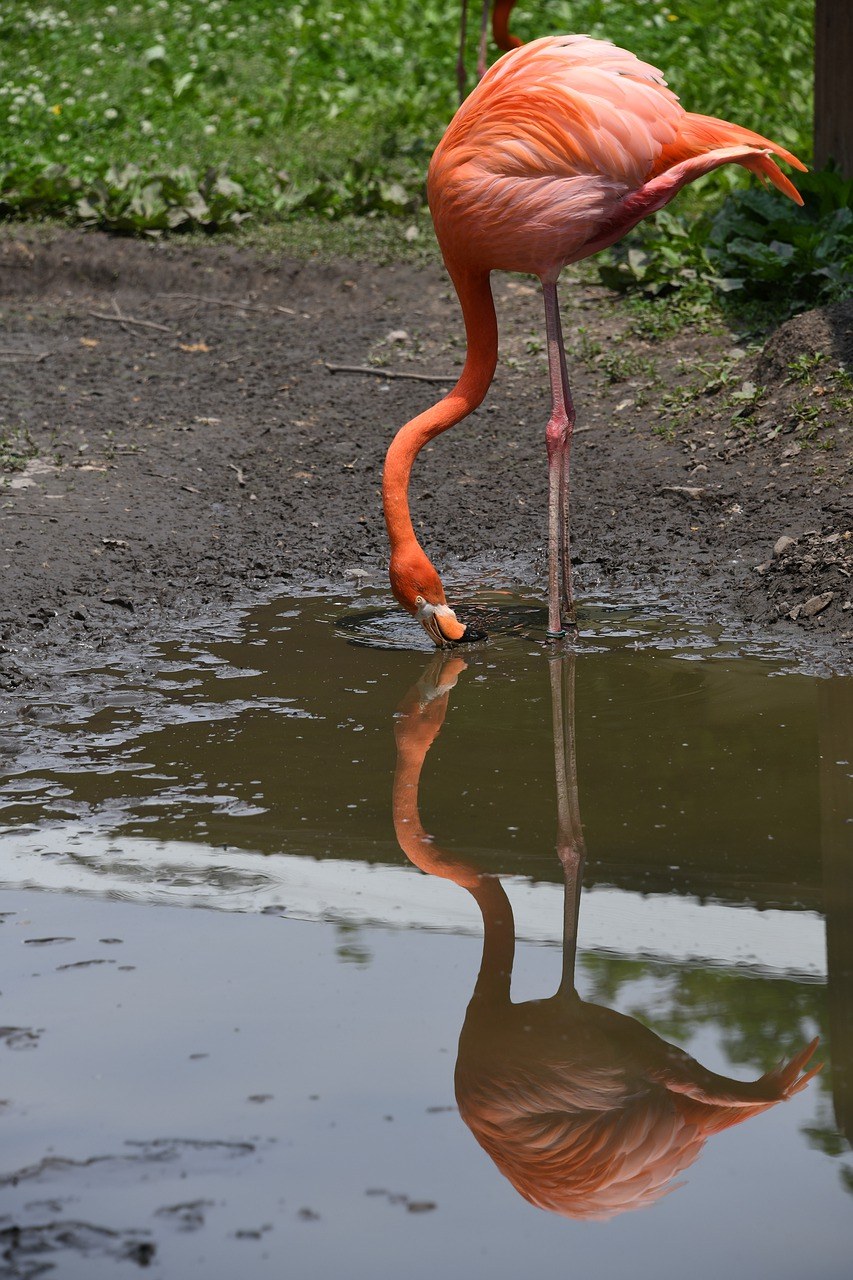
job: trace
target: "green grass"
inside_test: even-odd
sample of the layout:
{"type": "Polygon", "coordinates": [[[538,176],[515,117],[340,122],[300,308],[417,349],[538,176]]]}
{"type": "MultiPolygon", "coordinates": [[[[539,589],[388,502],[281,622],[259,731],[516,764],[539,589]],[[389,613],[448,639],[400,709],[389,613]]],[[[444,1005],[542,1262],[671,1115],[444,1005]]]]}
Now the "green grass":
{"type": "Polygon", "coordinates": [[[18,427],[12,427],[0,422],[0,473],[23,471],[29,460],[38,455],[38,450],[26,429],[18,427]]]}
{"type": "MultiPolygon", "coordinates": [[[[8,212],[70,212],[87,220],[127,230],[151,227],[233,225],[235,212],[251,211],[255,221],[270,222],[306,213],[324,218],[389,213],[411,217],[421,203],[427,161],[454,109],[458,0],[301,0],[142,0],[107,5],[97,0],[6,0],[0,15],[0,208],[8,212]],[[211,167],[240,187],[196,192],[211,167]],[[183,175],[158,184],[151,180],[183,166],[183,175]]],[[[688,108],[729,117],[764,132],[809,158],[813,0],[680,0],[519,0],[513,27],[523,39],[572,29],[614,39],[660,67],[688,108]]],[[[724,171],[686,199],[700,205],[744,178],[724,171]]],[[[473,69],[476,32],[472,30],[470,64],[473,69]]]]}

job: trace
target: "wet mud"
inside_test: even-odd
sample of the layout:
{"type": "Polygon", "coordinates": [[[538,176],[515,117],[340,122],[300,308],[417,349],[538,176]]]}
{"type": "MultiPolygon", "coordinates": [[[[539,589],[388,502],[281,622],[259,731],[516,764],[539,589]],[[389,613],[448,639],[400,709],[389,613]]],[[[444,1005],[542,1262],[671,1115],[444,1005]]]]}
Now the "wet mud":
{"type": "MultiPolygon", "coordinates": [[[[0,421],[19,453],[0,490],[0,680],[7,689],[36,689],[69,654],[107,654],[123,641],[226,616],[230,607],[306,585],[385,584],[386,547],[379,492],[383,456],[394,430],[450,386],[461,362],[462,326],[457,304],[440,266],[295,261],[212,245],[145,244],[68,231],[46,236],[12,228],[0,244],[3,341],[0,421]],[[329,371],[340,363],[439,376],[431,382],[329,371]]],[[[804,350],[804,332],[782,337],[757,366],[780,399],[760,440],[743,437],[729,402],[711,386],[689,428],[669,432],[667,398],[698,362],[723,360],[737,342],[733,334],[688,332],[655,341],[634,335],[623,301],[599,287],[567,279],[562,295],[579,422],[573,452],[573,544],[579,593],[643,589],[652,600],[732,628],[767,627],[838,665],[850,635],[849,424],[836,424],[833,449],[791,448],[787,348],[804,350]],[[639,366],[655,368],[651,384],[636,373],[639,366]]],[[[459,604],[477,587],[500,584],[544,590],[546,376],[539,294],[530,281],[498,276],[495,287],[502,334],[500,370],[486,403],[473,417],[428,447],[415,468],[411,492],[416,528],[459,604]]],[[[814,319],[808,333],[833,362],[850,357],[846,312],[814,319]]],[[[759,377],[745,357],[743,378],[759,377]]]]}

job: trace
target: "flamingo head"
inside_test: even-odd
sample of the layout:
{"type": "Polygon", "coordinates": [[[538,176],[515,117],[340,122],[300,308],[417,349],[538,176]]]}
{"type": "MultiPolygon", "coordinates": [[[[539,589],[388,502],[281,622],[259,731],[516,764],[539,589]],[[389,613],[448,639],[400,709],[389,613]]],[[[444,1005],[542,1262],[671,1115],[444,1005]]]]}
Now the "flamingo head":
{"type": "Polygon", "coordinates": [[[433,642],[440,647],[485,639],[484,633],[462,623],[447,603],[442,583],[434,567],[420,547],[416,544],[412,547],[399,548],[393,551],[390,568],[390,577],[393,594],[399,603],[420,622],[433,642]]]}

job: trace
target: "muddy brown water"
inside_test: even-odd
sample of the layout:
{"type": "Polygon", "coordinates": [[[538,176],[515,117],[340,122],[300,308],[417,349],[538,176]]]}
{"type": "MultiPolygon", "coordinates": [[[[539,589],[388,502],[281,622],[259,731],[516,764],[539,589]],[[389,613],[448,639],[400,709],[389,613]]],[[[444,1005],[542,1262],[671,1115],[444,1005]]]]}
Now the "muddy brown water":
{"type": "Polygon", "coordinates": [[[297,598],[256,608],[232,626],[65,671],[65,694],[33,701],[3,731],[0,1053],[0,1276],[32,1276],[51,1263],[59,1276],[112,1276],[136,1266],[176,1275],[512,1276],[560,1267],[592,1277],[638,1275],[845,1276],[853,1240],[853,841],[851,837],[851,680],[810,677],[775,650],[686,623],[641,600],[584,602],[582,642],[555,652],[543,643],[545,614],[537,602],[494,591],[478,599],[491,641],[441,658],[383,599],[297,598]],[[822,1072],[785,1101],[776,1064],[798,1058],[816,1035],[822,1072]]]}

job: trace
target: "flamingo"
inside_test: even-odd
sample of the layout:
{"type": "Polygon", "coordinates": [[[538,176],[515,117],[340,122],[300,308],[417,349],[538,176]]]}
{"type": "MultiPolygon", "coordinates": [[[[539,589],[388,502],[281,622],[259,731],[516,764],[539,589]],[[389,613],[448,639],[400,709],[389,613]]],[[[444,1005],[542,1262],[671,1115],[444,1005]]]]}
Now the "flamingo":
{"type": "Polygon", "coordinates": [[[549,660],[557,792],[557,852],[565,878],[562,980],[551,998],[513,1003],[509,995],[516,942],[512,908],[499,877],[482,872],[436,844],[423,828],[417,804],[424,759],[442,727],[450,694],[467,664],[457,653],[439,658],[401,703],[395,723],[397,754],[392,811],[398,840],[408,859],[426,873],[451,880],[469,891],[479,907],[484,927],[482,963],[460,1037],[454,1084],[460,1115],[484,1150],[521,1195],[535,1206],[578,1219],[600,1219],[649,1205],[674,1188],[671,1180],[696,1160],[710,1136],[758,1114],[804,1090],[821,1068],[809,1065],[819,1041],[814,1040],[755,1081],[738,1081],[715,1073],[635,1019],[581,998],[575,987],[576,944],[585,848],[579,810],[573,724],[574,654],[569,653],[549,660]]]}
{"type": "Polygon", "coordinates": [[[448,604],[439,575],[415,537],[408,505],[408,481],[416,455],[426,443],[470,414],[483,401],[494,376],[498,351],[498,330],[490,283],[492,270],[527,273],[540,278],[544,300],[551,401],[546,441],[549,476],[548,523],[549,591],[548,636],[553,639],[576,629],[569,547],[569,451],[575,416],[567,372],[556,286],[562,268],[614,243],[642,219],[665,206],[686,183],[726,163],[738,163],[801,204],[801,197],[770,156],[774,154],[802,171],[806,167],[781,146],[739,125],[685,111],[658,71],[609,42],[578,35],[537,39],[507,54],[494,64],[456,113],[432,158],[427,181],[429,203],[442,255],[461,304],[467,343],[465,364],[453,391],[399,429],[388,451],[383,476],[383,507],[391,547],[390,580],[396,600],[420,621],[437,646],[482,638],[482,633],[462,624],[448,604]]]}
{"type": "MultiPolygon", "coordinates": [[[[492,11],[492,27],[493,37],[498,48],[505,52],[522,45],[519,38],[508,31],[509,16],[517,0],[494,0],[492,11]]],[[[459,53],[457,63],[457,77],[460,104],[464,100],[466,93],[466,73],[464,55],[466,39],[468,0],[462,0],[461,11],[459,53]]],[[[486,69],[487,34],[490,0],[483,0],[477,69],[478,79],[482,79],[486,69]]]]}

